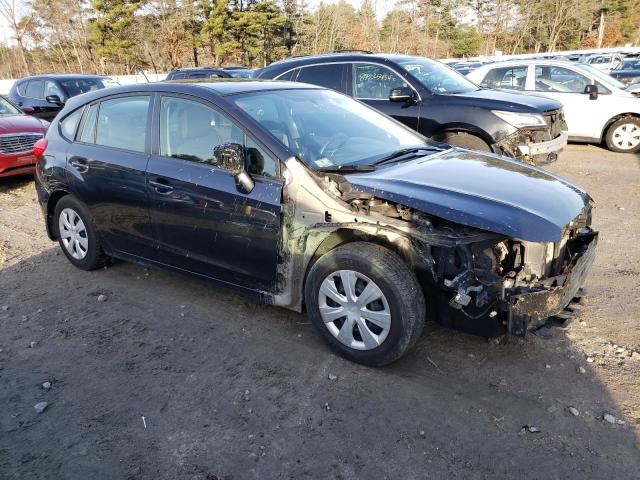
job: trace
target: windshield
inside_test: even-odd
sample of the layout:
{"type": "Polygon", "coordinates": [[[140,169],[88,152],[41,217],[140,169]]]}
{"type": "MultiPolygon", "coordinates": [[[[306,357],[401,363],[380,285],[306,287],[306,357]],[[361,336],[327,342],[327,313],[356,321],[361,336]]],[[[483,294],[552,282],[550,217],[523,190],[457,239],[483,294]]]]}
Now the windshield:
{"type": "Polygon", "coordinates": [[[631,60],[625,60],[616,67],[616,70],[640,70],[640,59],[635,59],[631,60]]]}
{"type": "Polygon", "coordinates": [[[587,72],[598,79],[602,83],[606,86],[610,86],[614,88],[625,89],[626,85],[597,69],[588,64],[575,64],[575,66],[587,72]]]}
{"type": "Polygon", "coordinates": [[[428,90],[434,93],[451,94],[465,93],[478,90],[478,86],[473,83],[451,68],[439,62],[420,57],[406,57],[398,59],[397,63],[419,80],[428,90]]]}
{"type": "Polygon", "coordinates": [[[70,98],[85,93],[106,88],[109,87],[118,85],[118,83],[109,78],[78,78],[74,79],[64,79],[59,81],[70,98]]]}
{"type": "Polygon", "coordinates": [[[252,117],[309,166],[315,168],[327,168],[359,165],[369,165],[399,150],[426,144],[426,139],[406,127],[351,98],[330,90],[318,89],[295,89],[246,93],[233,96],[235,104],[252,117]]]}
{"type": "Polygon", "coordinates": [[[9,101],[2,97],[0,97],[0,115],[12,115],[21,114],[22,112],[12,105],[9,101]]]}

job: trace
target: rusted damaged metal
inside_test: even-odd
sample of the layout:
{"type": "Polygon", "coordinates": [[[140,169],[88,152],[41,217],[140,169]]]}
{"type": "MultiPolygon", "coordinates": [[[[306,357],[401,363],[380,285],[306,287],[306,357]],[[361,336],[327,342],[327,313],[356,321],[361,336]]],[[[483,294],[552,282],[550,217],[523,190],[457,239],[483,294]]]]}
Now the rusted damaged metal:
{"type": "MultiPolygon", "coordinates": [[[[366,185],[366,175],[358,175],[358,182],[349,175],[314,173],[292,157],[285,163],[282,222],[283,230],[276,292],[271,299],[274,304],[301,311],[303,305],[304,279],[310,265],[325,252],[342,243],[357,240],[365,240],[382,244],[398,252],[414,271],[422,284],[433,317],[442,323],[489,336],[508,331],[515,335],[524,335],[528,327],[561,311],[571,300],[582,285],[595,254],[597,234],[590,229],[590,205],[588,201],[581,214],[556,233],[548,232],[548,238],[558,241],[527,241],[505,234],[513,232],[513,225],[493,226],[498,232],[492,232],[449,221],[414,208],[424,204],[405,205],[374,195],[371,190],[353,186],[359,184],[366,185]]],[[[446,213],[452,218],[464,219],[473,225],[474,221],[452,208],[446,213]]],[[[378,193],[384,196],[384,181],[378,193]]],[[[526,236],[527,230],[522,228],[521,233],[526,236]]],[[[533,232],[530,237],[539,240],[533,232]]]]}

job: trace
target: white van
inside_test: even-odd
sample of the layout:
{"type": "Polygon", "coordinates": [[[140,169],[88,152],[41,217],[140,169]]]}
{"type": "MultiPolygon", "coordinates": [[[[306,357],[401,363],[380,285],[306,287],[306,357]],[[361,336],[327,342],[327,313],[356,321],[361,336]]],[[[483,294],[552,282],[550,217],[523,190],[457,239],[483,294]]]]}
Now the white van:
{"type": "Polygon", "coordinates": [[[604,140],[611,151],[633,153],[640,150],[640,85],[626,85],[585,63],[577,63],[558,60],[514,60],[485,65],[468,74],[468,78],[484,88],[515,90],[534,93],[557,99],[563,103],[570,141],[599,143],[604,140]]]}

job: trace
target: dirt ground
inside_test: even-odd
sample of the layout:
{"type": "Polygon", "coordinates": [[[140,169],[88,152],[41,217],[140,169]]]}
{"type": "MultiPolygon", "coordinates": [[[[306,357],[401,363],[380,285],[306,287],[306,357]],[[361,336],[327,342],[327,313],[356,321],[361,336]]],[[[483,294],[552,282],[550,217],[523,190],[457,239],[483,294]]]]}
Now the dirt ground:
{"type": "Polygon", "coordinates": [[[553,329],[549,340],[530,335],[525,342],[496,343],[429,324],[419,345],[400,362],[380,370],[349,363],[331,353],[312,330],[306,316],[267,306],[192,278],[121,262],[103,270],[88,273],[75,269],[46,237],[31,178],[1,181],[0,188],[0,479],[274,479],[278,478],[403,479],[439,478],[448,479],[614,479],[640,479],[640,157],[615,154],[594,146],[571,146],[551,169],[586,188],[597,202],[594,224],[601,232],[598,258],[588,282],[589,296],[578,318],[567,327],[553,329]],[[46,400],[48,408],[38,415],[33,405],[46,400]],[[611,414],[621,422],[608,423],[603,415],[611,414]]]}

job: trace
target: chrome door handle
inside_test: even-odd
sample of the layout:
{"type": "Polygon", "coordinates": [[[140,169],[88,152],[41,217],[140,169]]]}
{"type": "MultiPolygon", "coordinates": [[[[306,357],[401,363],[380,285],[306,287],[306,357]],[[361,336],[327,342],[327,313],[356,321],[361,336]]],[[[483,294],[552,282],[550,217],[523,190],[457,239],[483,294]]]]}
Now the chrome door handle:
{"type": "Polygon", "coordinates": [[[158,194],[163,195],[167,195],[173,192],[173,187],[169,186],[167,183],[160,181],[149,181],[149,185],[153,187],[158,194]]]}
{"type": "Polygon", "coordinates": [[[76,159],[71,159],[70,163],[75,169],[82,173],[88,171],[89,167],[87,163],[86,159],[76,159]]]}

